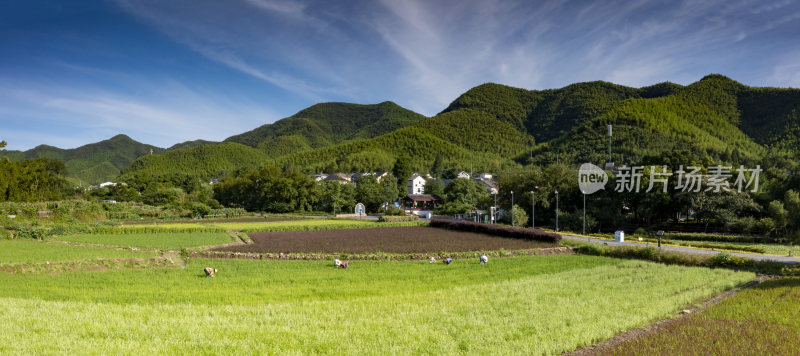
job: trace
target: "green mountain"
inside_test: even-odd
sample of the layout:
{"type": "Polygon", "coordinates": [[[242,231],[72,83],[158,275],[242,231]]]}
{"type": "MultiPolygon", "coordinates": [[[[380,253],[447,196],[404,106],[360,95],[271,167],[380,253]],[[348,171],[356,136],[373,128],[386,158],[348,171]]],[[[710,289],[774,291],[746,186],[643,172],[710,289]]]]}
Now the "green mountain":
{"type": "Polygon", "coordinates": [[[207,180],[213,177],[222,177],[238,169],[253,169],[258,167],[268,160],[267,156],[262,152],[254,148],[233,142],[203,145],[192,148],[171,150],[161,154],[144,156],[132,163],[117,179],[134,185],[140,182],[159,181],[169,181],[175,183],[191,178],[207,180]]]}
{"type": "Polygon", "coordinates": [[[205,145],[211,145],[216,144],[219,142],[210,141],[199,139],[197,140],[187,141],[180,143],[174,145],[168,148],[167,147],[167,151],[182,149],[192,148],[205,145]]]}
{"type": "Polygon", "coordinates": [[[372,138],[404,127],[424,119],[426,117],[387,101],[379,104],[371,105],[363,105],[344,103],[323,103],[314,105],[289,117],[228,138],[225,142],[236,142],[262,150],[270,157],[277,157],[288,154],[334,145],[348,140],[372,138]]]}
{"type": "Polygon", "coordinates": [[[51,158],[63,161],[67,169],[68,176],[78,179],[84,184],[93,184],[112,180],[119,175],[121,171],[127,167],[138,158],[146,155],[162,153],[164,149],[138,142],[125,135],[118,135],[109,139],[72,149],[63,149],[46,145],[41,145],[26,151],[6,151],[2,153],[12,161],[21,161],[25,159],[42,158],[51,158]]]}
{"type": "Polygon", "coordinates": [[[800,89],[755,88],[746,86],[720,75],[710,75],[686,87],[672,86],[664,95],[653,97],[642,95],[624,100],[608,110],[573,127],[566,133],[550,141],[538,145],[534,150],[534,163],[544,163],[557,160],[556,155],[566,162],[603,162],[608,160],[608,148],[607,125],[614,125],[612,141],[612,161],[629,164],[649,155],[656,155],[664,151],[685,150],[727,161],[736,158],[753,161],[764,156],[769,150],[796,153],[800,151],[800,89]]]}
{"type": "MultiPolygon", "coordinates": [[[[732,163],[754,161],[772,152],[795,154],[800,151],[800,89],[755,88],[743,85],[721,75],[709,75],[687,86],[666,82],[640,88],[632,88],[605,82],[576,83],[560,89],[528,90],[488,83],[473,88],[461,95],[435,117],[427,118],[389,102],[372,105],[329,103],[314,105],[290,117],[229,138],[225,142],[191,141],[172,146],[166,153],[143,156],[126,168],[120,178],[132,181],[149,179],[174,180],[179,176],[207,179],[242,169],[250,169],[268,163],[309,173],[343,171],[389,171],[399,159],[407,160],[415,171],[428,171],[438,156],[445,168],[497,171],[503,167],[528,164],[548,164],[557,160],[570,164],[589,162],[601,163],[608,160],[607,125],[613,125],[612,160],[619,164],[631,164],[666,151],[687,151],[732,163]]],[[[103,159],[82,167],[81,172],[120,170],[121,160],[103,159]]],[[[43,146],[38,152],[55,152],[59,150],[43,146]]],[[[75,169],[75,162],[67,167],[75,169]]]]}

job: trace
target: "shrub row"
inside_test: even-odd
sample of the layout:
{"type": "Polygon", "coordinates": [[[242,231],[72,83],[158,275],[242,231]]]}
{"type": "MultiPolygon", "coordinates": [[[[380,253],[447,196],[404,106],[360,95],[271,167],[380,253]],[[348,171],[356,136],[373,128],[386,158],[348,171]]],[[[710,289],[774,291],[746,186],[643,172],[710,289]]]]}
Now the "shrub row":
{"type": "Polygon", "coordinates": [[[514,238],[544,242],[557,243],[561,240],[561,236],[557,234],[535,229],[519,228],[463,221],[441,220],[434,220],[429,223],[431,227],[443,228],[460,231],[479,233],[495,236],[514,238]]]}
{"type": "MultiPolygon", "coordinates": [[[[762,247],[743,245],[710,241],[683,240],[661,239],[662,243],[680,246],[697,247],[699,248],[716,249],[738,251],[756,253],[762,254],[766,253],[766,249],[762,247]]],[[[652,238],[645,238],[644,241],[653,243],[657,243],[658,239],[652,238]]]]}
{"type": "Polygon", "coordinates": [[[664,234],[664,238],[673,240],[692,241],[728,242],[751,243],[764,243],[768,241],[767,237],[761,236],[739,235],[718,234],[696,233],[669,232],[664,234]]]}
{"type": "Polygon", "coordinates": [[[708,255],[700,255],[660,250],[654,247],[614,247],[592,244],[582,244],[574,248],[574,253],[619,258],[644,260],[669,264],[715,268],[726,268],[773,275],[800,275],[800,265],[788,265],[782,262],[770,261],[759,261],[723,252],[712,256],[708,255]]]}
{"type": "Polygon", "coordinates": [[[419,217],[415,215],[401,215],[395,216],[383,215],[379,217],[378,221],[381,222],[401,222],[418,221],[419,217]]]}

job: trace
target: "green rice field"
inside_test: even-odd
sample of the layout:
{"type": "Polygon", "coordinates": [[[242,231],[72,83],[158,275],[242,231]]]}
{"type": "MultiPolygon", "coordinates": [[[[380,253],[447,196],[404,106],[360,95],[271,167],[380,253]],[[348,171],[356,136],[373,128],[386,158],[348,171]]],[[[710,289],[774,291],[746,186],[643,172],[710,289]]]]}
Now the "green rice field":
{"type": "Polygon", "coordinates": [[[141,233],[119,234],[81,234],[62,236],[55,238],[55,240],[91,244],[96,244],[123,247],[135,247],[161,249],[176,249],[189,247],[208,246],[229,243],[233,240],[227,233],[213,232],[173,233],[141,233]]]}
{"type": "Polygon", "coordinates": [[[628,329],[638,327],[672,314],[682,307],[754,278],[752,273],[674,266],[590,256],[554,255],[529,257],[497,258],[482,266],[475,260],[457,260],[450,265],[413,261],[353,261],[348,270],[333,268],[331,261],[279,261],[190,259],[184,268],[74,272],[54,274],[0,274],[0,323],[5,329],[0,335],[0,354],[121,354],[438,354],[469,353],[496,354],[557,354],[599,341],[628,329]],[[204,278],[202,268],[208,266],[220,269],[216,278],[204,278]]]}
{"type": "Polygon", "coordinates": [[[0,265],[53,262],[59,262],[101,258],[115,259],[130,258],[148,258],[155,257],[157,253],[145,251],[135,251],[119,249],[112,249],[87,246],[74,246],[63,244],[41,242],[37,240],[0,240],[0,265]]]}
{"type": "Polygon", "coordinates": [[[737,294],[702,312],[682,319],[656,332],[651,332],[622,344],[605,352],[611,355],[667,355],[690,354],[704,355],[717,354],[744,355],[796,355],[800,349],[798,342],[800,338],[800,278],[784,278],[767,281],[755,287],[746,289],[737,294]]]}

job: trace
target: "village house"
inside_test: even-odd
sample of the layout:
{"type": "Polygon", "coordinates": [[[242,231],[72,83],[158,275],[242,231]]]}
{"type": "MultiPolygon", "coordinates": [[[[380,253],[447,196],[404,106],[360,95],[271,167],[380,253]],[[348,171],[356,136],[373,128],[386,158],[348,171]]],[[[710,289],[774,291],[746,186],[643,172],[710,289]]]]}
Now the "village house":
{"type": "Polygon", "coordinates": [[[341,184],[347,184],[352,182],[351,177],[349,174],[341,173],[336,173],[331,175],[330,175],[323,179],[325,181],[335,181],[341,184]]]}
{"type": "Polygon", "coordinates": [[[328,177],[328,175],[323,173],[320,173],[318,174],[309,175],[311,179],[317,182],[320,182],[328,177]]]}
{"type": "Polygon", "coordinates": [[[407,194],[423,194],[426,182],[425,178],[418,173],[414,173],[407,181],[407,194]]]}

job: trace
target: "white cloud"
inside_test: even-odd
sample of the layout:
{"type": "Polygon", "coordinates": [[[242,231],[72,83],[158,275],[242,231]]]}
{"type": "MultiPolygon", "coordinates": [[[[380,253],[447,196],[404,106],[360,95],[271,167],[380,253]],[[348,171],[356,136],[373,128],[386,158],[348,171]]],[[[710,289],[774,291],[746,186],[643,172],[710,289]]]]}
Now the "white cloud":
{"type": "MultiPolygon", "coordinates": [[[[435,114],[467,89],[485,82],[495,82],[532,89],[560,87],[578,81],[608,80],[641,87],[663,81],[683,82],[694,81],[711,72],[725,73],[744,59],[753,59],[749,45],[771,32],[796,26],[800,12],[794,4],[783,2],[765,4],[761,1],[609,1],[585,3],[566,1],[529,2],[523,1],[462,1],[444,2],[420,0],[332,3],[326,1],[246,0],[246,5],[226,3],[223,16],[213,5],[191,6],[160,3],[123,3],[128,11],[205,57],[253,77],[314,101],[346,100],[362,103],[391,100],[427,115],[435,114]]],[[[787,50],[800,46],[786,41],[787,50]]]]}
{"type": "Polygon", "coordinates": [[[104,89],[85,88],[79,91],[64,87],[31,85],[26,89],[0,87],[0,116],[26,122],[25,128],[14,129],[19,133],[27,130],[26,136],[30,142],[21,146],[15,143],[14,147],[27,148],[43,143],[77,146],[94,142],[122,133],[138,139],[144,143],[167,147],[179,142],[198,139],[218,141],[239,133],[253,129],[256,122],[265,123],[278,119],[277,115],[256,105],[250,106],[240,100],[234,101],[219,94],[211,95],[194,91],[174,81],[163,81],[147,88],[148,96],[139,98],[124,95],[104,89]],[[58,141],[53,139],[59,136],[64,137],[58,141]],[[45,122],[47,126],[35,124],[45,122]]]}

